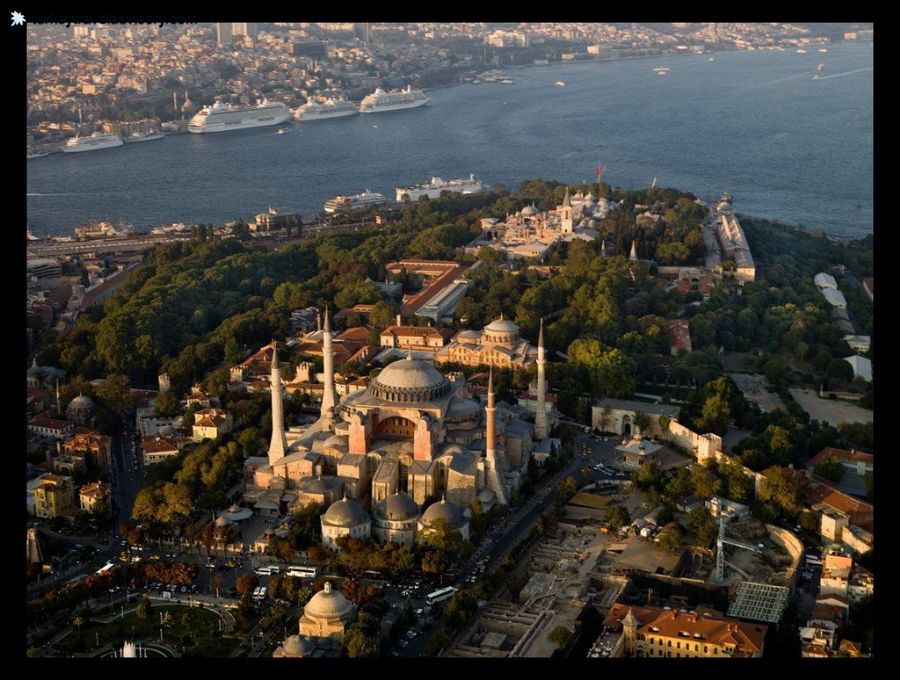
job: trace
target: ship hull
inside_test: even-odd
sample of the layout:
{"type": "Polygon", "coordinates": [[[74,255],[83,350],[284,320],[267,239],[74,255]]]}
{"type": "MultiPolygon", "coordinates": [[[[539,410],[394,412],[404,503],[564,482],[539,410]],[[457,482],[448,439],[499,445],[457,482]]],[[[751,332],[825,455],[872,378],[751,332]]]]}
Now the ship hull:
{"type": "Polygon", "coordinates": [[[291,120],[291,115],[288,110],[287,112],[277,114],[270,118],[264,120],[256,119],[251,119],[226,123],[206,123],[201,125],[189,124],[188,129],[190,133],[200,134],[220,132],[225,132],[277,125],[285,122],[291,120]]]}
{"type": "Polygon", "coordinates": [[[113,141],[103,142],[102,144],[90,145],[80,145],[76,147],[72,147],[64,146],[61,150],[65,153],[74,153],[98,150],[118,147],[123,145],[122,139],[117,141],[113,141]]]}
{"type": "Polygon", "coordinates": [[[359,114],[358,109],[354,108],[352,110],[348,110],[332,112],[316,113],[302,112],[304,113],[295,113],[294,118],[299,121],[305,122],[307,121],[327,119],[343,117],[359,114]]]}
{"type": "Polygon", "coordinates": [[[403,110],[420,107],[429,103],[430,99],[426,98],[425,100],[401,104],[395,104],[378,106],[374,106],[366,108],[360,107],[360,113],[374,113],[403,110]]]}

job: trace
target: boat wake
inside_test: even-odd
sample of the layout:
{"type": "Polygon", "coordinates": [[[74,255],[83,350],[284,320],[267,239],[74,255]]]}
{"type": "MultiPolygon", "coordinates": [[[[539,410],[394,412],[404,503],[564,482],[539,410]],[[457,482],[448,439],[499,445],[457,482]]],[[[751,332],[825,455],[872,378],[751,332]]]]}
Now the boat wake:
{"type": "Polygon", "coordinates": [[[840,73],[823,76],[819,76],[818,80],[825,80],[838,77],[854,74],[865,72],[873,70],[873,67],[868,67],[866,68],[858,69],[840,73]]]}

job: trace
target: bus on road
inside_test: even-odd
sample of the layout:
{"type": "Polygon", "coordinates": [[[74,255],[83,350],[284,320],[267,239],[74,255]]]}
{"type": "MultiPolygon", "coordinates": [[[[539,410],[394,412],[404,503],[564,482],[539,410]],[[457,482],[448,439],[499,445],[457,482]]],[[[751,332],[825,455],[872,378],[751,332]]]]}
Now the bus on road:
{"type": "Polygon", "coordinates": [[[301,578],[307,578],[312,579],[318,576],[318,567],[298,566],[290,566],[285,573],[289,576],[301,578]]]}
{"type": "Polygon", "coordinates": [[[450,599],[457,590],[454,586],[449,586],[435,591],[427,595],[425,599],[426,603],[431,606],[444,601],[450,599]]]}

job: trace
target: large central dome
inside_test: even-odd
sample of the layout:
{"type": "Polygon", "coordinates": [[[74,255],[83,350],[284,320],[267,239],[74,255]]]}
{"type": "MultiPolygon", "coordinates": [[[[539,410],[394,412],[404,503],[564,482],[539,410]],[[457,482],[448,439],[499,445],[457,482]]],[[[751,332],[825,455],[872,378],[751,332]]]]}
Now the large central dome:
{"type": "Polygon", "coordinates": [[[431,365],[410,356],[405,359],[396,361],[384,368],[378,376],[371,381],[368,390],[374,396],[386,401],[408,403],[431,400],[445,396],[453,389],[449,380],[431,365]]]}

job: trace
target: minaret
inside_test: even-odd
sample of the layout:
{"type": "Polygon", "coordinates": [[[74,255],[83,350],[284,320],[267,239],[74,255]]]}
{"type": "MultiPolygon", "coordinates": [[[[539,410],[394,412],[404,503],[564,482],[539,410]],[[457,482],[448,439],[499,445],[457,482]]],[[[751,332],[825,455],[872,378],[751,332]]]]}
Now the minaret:
{"type": "Polygon", "coordinates": [[[282,395],[282,386],[280,370],[277,354],[277,344],[273,344],[273,352],[270,378],[272,414],[272,434],[268,453],[269,465],[273,465],[279,460],[285,456],[288,448],[284,428],[284,421],[282,395]]]}
{"type": "Polygon", "coordinates": [[[636,240],[637,239],[633,240],[629,257],[630,260],[635,261],[639,258],[637,258],[636,244],[636,240]]]}
{"type": "Polygon", "coordinates": [[[332,337],[329,314],[326,306],[324,321],[323,341],[324,390],[321,405],[320,416],[332,421],[334,417],[337,402],[335,393],[334,380],[333,351],[332,337]]]}
{"type": "Polygon", "coordinates": [[[492,367],[489,374],[489,379],[486,412],[486,457],[491,469],[496,468],[495,433],[495,415],[494,396],[492,378],[492,367]]]}
{"type": "Polygon", "coordinates": [[[547,427],[546,404],[545,360],[543,328],[543,319],[541,318],[538,344],[537,367],[537,408],[535,418],[535,425],[534,432],[536,440],[543,440],[548,436],[547,427]]]}
{"type": "Polygon", "coordinates": [[[605,239],[604,239],[601,244],[601,257],[606,257],[607,255],[605,244],[605,239]]]}
{"type": "Polygon", "coordinates": [[[57,378],[56,383],[56,387],[55,391],[57,406],[57,415],[61,417],[62,413],[61,406],[61,401],[59,384],[59,380],[57,378]]]}

